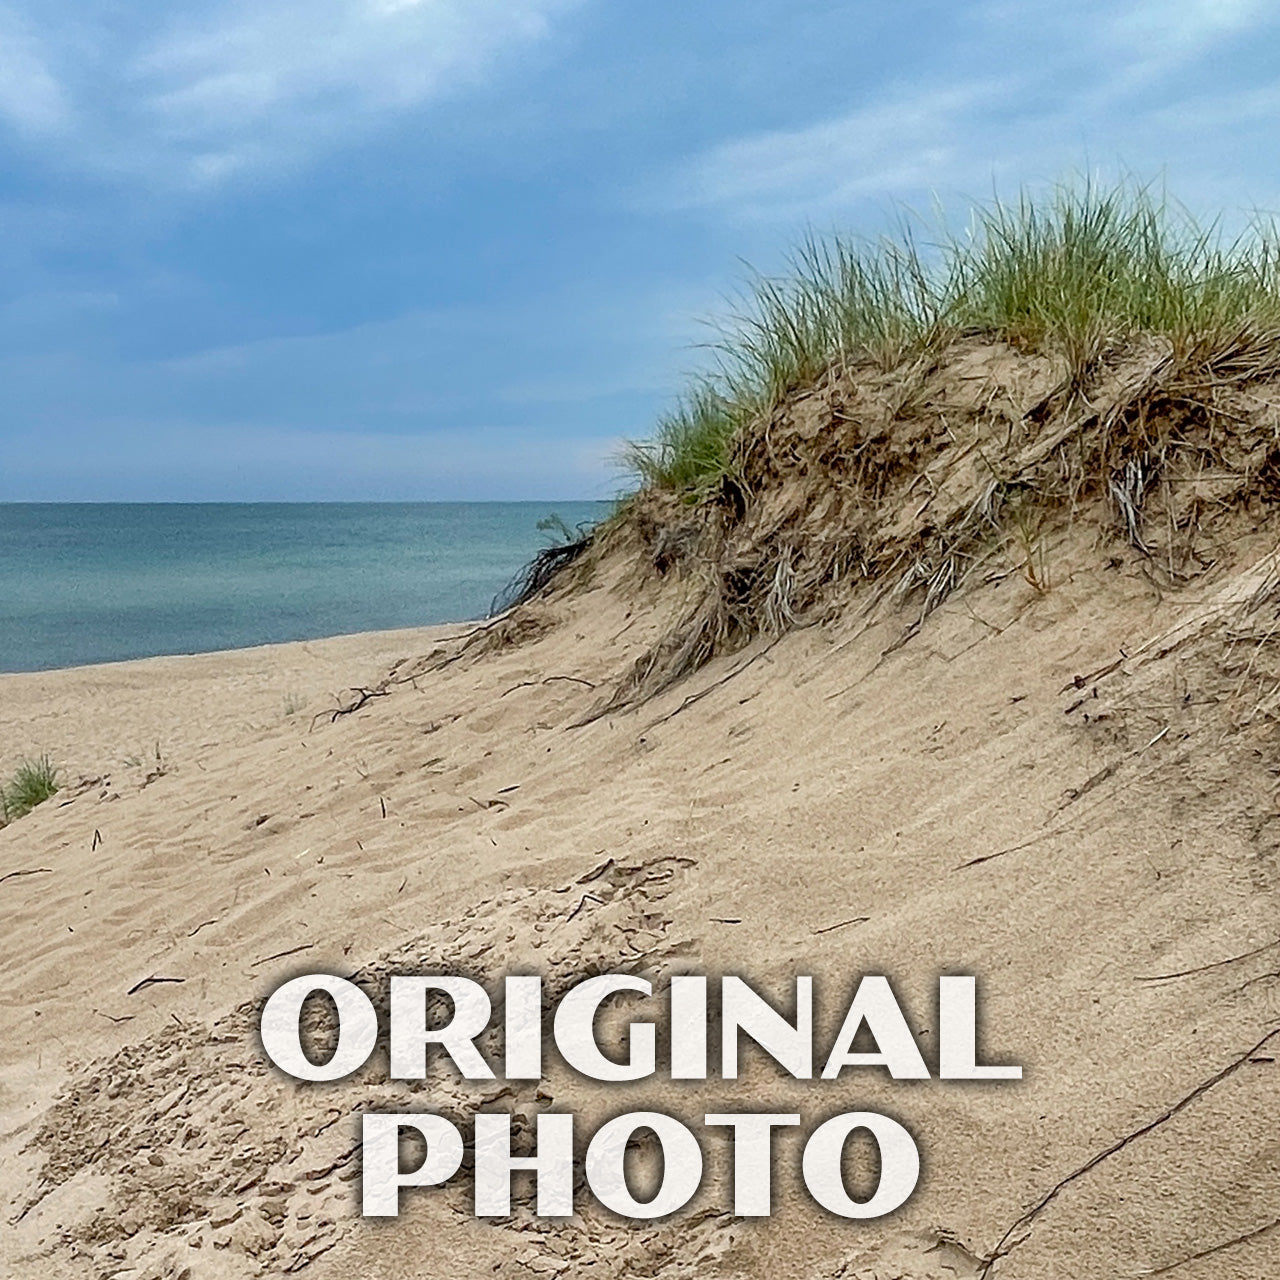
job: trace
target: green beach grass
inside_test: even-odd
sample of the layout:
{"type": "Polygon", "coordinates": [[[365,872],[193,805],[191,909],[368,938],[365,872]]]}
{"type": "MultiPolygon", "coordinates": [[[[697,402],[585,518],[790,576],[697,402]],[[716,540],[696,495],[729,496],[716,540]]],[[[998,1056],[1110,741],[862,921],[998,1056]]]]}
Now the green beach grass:
{"type": "Polygon", "coordinates": [[[1166,337],[1178,357],[1192,355],[1240,337],[1280,329],[1280,234],[1269,222],[1257,221],[1239,238],[1228,239],[1149,186],[1128,181],[1104,188],[1092,182],[1062,183],[1047,196],[975,207],[962,235],[936,225],[925,248],[905,221],[899,236],[869,242],[846,236],[806,238],[780,277],[756,276],[737,306],[714,325],[714,368],[693,382],[673,411],[659,420],[652,438],[625,445],[621,465],[643,487],[696,493],[722,476],[735,434],[796,390],[811,386],[831,369],[868,359],[886,370],[970,333],[1060,358],[1070,376],[1079,378],[1109,349],[1140,334],[1166,337]]]}
{"type": "Polygon", "coordinates": [[[6,823],[24,816],[59,790],[58,772],[48,756],[44,755],[34,759],[25,760],[19,764],[7,783],[0,787],[0,814],[6,823]]]}

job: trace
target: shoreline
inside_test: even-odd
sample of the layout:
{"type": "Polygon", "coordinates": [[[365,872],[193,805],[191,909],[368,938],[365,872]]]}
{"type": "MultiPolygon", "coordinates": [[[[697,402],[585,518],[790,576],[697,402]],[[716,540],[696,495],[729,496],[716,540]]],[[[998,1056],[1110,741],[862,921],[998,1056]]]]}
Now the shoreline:
{"type": "Polygon", "coordinates": [[[368,638],[402,636],[406,638],[423,637],[437,644],[441,638],[432,634],[481,625],[487,618],[476,618],[411,627],[382,628],[327,634],[314,637],[275,641],[268,641],[217,649],[186,651],[146,655],[55,667],[0,671],[0,682],[17,677],[31,677],[97,670],[107,671],[117,668],[147,663],[160,663],[198,659],[215,659],[226,656],[266,651],[281,651],[304,646],[325,645],[331,642],[359,641],[368,638]]]}
{"type": "Polygon", "coordinates": [[[126,761],[184,750],[223,740],[234,726],[253,725],[258,731],[295,722],[304,726],[349,687],[379,679],[396,659],[424,652],[472,624],[442,624],[425,627],[369,631],[190,654],[173,654],[35,671],[0,673],[1,775],[7,775],[19,761],[47,754],[62,772],[64,785],[118,769],[126,761]]]}

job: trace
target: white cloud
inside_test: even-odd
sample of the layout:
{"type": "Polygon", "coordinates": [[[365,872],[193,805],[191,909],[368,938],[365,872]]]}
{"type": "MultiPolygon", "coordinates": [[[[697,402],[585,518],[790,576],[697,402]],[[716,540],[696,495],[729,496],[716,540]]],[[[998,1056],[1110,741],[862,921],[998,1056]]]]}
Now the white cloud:
{"type": "Polygon", "coordinates": [[[933,65],[874,93],[852,111],[795,128],[757,133],[728,140],[683,163],[663,186],[660,201],[667,208],[706,208],[735,220],[792,223],[840,214],[864,200],[914,199],[935,190],[980,195],[994,182],[1033,182],[1085,164],[1126,165],[1144,173],[1181,167],[1187,176],[1180,188],[1215,192],[1215,175],[1231,158],[1222,154],[1222,138],[1196,129],[1200,122],[1220,129],[1231,122],[1262,132],[1276,100],[1277,86],[1197,81],[1195,65],[1222,42],[1275,30],[1278,6],[1265,0],[1158,0],[1071,6],[994,1],[972,10],[971,44],[950,50],[950,65],[1000,69],[993,74],[949,79],[933,65]]]}
{"type": "Polygon", "coordinates": [[[491,76],[504,58],[545,38],[555,22],[587,0],[231,0],[161,9],[162,21],[143,24],[133,12],[102,0],[68,9],[68,0],[27,0],[0,13],[0,115],[26,135],[37,134],[70,165],[198,186],[219,183],[240,172],[295,165],[334,145],[360,137],[382,121],[475,86],[491,76]]]}
{"type": "Polygon", "coordinates": [[[69,109],[62,89],[49,68],[39,39],[19,14],[7,9],[0,9],[0,115],[8,119],[22,134],[41,134],[64,127],[69,114],[69,109]]]}
{"type": "Polygon", "coordinates": [[[960,173],[969,160],[969,124],[977,113],[995,111],[1003,101],[1010,100],[1015,86],[1007,80],[953,86],[922,93],[902,92],[841,117],[796,130],[770,132],[727,142],[694,161],[671,184],[673,203],[686,206],[719,205],[779,218],[812,217],[860,198],[934,184],[960,173]]]}
{"type": "Polygon", "coordinates": [[[1266,0],[1143,0],[1139,3],[1113,7],[1104,21],[1104,40],[1124,42],[1137,57],[1167,66],[1172,60],[1181,61],[1202,51],[1209,42],[1244,31],[1257,24],[1273,6],[1266,0]]]}

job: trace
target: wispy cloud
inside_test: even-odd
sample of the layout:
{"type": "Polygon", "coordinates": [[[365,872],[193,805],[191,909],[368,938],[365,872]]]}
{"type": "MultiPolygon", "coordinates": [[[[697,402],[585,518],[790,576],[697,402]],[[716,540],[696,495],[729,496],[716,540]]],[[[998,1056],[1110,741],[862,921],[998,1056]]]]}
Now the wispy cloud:
{"type": "Polygon", "coordinates": [[[863,200],[914,197],[931,190],[986,190],[993,179],[1033,180],[1090,160],[1159,168],[1180,160],[1199,165],[1207,188],[1214,158],[1193,129],[1197,119],[1220,125],[1239,109],[1255,127],[1276,100],[1276,85],[1246,87],[1222,80],[1207,86],[1190,74],[1216,47],[1277,26],[1277,6],[1264,0],[1146,0],[1126,6],[1031,4],[994,1],[974,11],[972,49],[956,49],[951,65],[1009,68],[986,76],[939,76],[936,67],[904,68],[896,81],[873,90],[851,111],[794,128],[756,133],[727,140],[680,164],[663,188],[666,207],[711,209],[740,221],[796,222],[829,216],[863,200]]]}
{"type": "Polygon", "coordinates": [[[24,135],[45,134],[65,127],[70,117],[69,105],[62,88],[50,69],[37,31],[18,13],[0,7],[0,114],[24,135]]]}
{"type": "Polygon", "coordinates": [[[36,136],[68,165],[162,181],[195,184],[216,183],[238,173],[296,164],[415,108],[474,87],[491,75],[506,55],[546,38],[554,23],[586,0],[230,0],[168,8],[160,24],[144,23],[104,0],[68,7],[69,0],[27,0],[0,10],[0,116],[25,137],[36,136]]]}
{"type": "Polygon", "coordinates": [[[670,188],[673,203],[688,206],[724,205],[743,214],[788,219],[814,216],[862,198],[944,182],[962,173],[970,160],[970,123],[980,114],[993,112],[1013,96],[1014,82],[1004,80],[960,84],[925,92],[901,91],[840,117],[795,130],[774,131],[726,142],[685,166],[670,188]]]}
{"type": "Polygon", "coordinates": [[[1102,19],[1102,34],[1106,42],[1122,41],[1140,62],[1165,70],[1174,62],[1182,62],[1201,53],[1209,43],[1247,30],[1258,25],[1275,7],[1266,0],[1141,0],[1137,3],[1111,8],[1102,19]]]}

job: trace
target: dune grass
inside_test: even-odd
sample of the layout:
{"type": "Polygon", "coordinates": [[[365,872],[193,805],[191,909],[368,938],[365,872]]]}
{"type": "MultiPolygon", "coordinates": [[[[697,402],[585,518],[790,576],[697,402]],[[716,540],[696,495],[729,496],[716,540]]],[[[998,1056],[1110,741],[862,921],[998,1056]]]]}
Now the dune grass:
{"type": "Polygon", "coordinates": [[[58,772],[47,755],[21,762],[7,783],[0,787],[0,812],[6,822],[24,816],[59,790],[58,772]]]}
{"type": "Polygon", "coordinates": [[[642,485],[695,492],[701,484],[719,474],[727,455],[729,445],[738,427],[752,415],[755,397],[735,396],[709,379],[695,385],[683,398],[675,410],[659,419],[652,440],[624,443],[621,460],[625,470],[639,478],[642,485]]]}
{"type": "Polygon", "coordinates": [[[1280,331],[1280,239],[1274,226],[1257,221],[1242,237],[1229,240],[1150,187],[1129,180],[1108,188],[1088,181],[1058,186],[1048,196],[976,207],[963,234],[938,226],[925,249],[906,223],[898,236],[870,243],[846,236],[806,238],[780,278],[757,276],[733,311],[715,325],[714,369],[696,381],[671,413],[659,420],[652,438],[625,446],[621,463],[641,486],[697,493],[724,474],[735,433],[798,389],[810,385],[833,367],[869,360],[886,369],[968,334],[984,335],[1061,359],[1067,375],[1078,380],[1110,348],[1141,333],[1165,337],[1179,356],[1189,357],[1244,335],[1280,331]]]}

